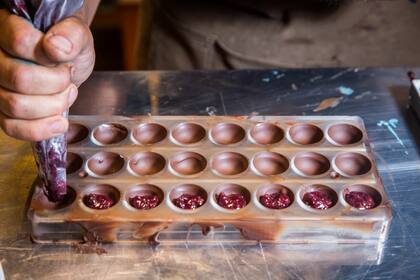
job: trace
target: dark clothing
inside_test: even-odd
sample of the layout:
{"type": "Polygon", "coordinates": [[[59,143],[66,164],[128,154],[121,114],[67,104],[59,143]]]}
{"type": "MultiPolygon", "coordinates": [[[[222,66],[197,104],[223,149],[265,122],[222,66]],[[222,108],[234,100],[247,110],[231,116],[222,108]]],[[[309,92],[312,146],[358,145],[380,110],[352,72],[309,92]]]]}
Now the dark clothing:
{"type": "Polygon", "coordinates": [[[420,4],[414,4],[409,1],[386,1],[372,0],[368,1],[300,0],[289,1],[279,0],[221,0],[217,1],[165,0],[155,1],[155,13],[151,41],[149,60],[149,68],[161,70],[266,68],[277,67],[324,67],[347,66],[405,66],[420,65],[420,53],[418,49],[420,42],[420,4]]]}

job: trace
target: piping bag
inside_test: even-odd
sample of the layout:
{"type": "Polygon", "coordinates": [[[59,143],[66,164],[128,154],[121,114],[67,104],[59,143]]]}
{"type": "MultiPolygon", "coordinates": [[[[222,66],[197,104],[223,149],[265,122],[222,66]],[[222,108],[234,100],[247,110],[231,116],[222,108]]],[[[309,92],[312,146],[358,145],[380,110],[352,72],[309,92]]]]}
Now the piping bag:
{"type": "MultiPolygon", "coordinates": [[[[61,135],[46,140],[32,143],[32,147],[38,169],[38,174],[41,180],[44,193],[51,202],[60,202],[65,200],[67,192],[66,173],[66,163],[67,147],[65,135],[61,135]]],[[[45,33],[51,26],[67,17],[71,16],[82,7],[84,0],[0,0],[4,3],[10,12],[19,16],[23,17],[29,21],[38,29],[45,33]]],[[[66,118],[69,112],[64,112],[66,118]]]]}

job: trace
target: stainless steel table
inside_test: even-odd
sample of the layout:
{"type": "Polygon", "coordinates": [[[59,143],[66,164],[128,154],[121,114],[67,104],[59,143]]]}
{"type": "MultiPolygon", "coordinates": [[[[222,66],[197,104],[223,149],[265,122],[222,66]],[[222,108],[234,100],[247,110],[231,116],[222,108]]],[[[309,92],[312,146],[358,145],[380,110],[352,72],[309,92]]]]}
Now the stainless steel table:
{"type": "Polygon", "coordinates": [[[360,115],[365,121],[384,183],[392,202],[394,216],[389,237],[384,247],[379,248],[379,255],[362,246],[327,245],[314,247],[309,245],[243,245],[239,246],[218,244],[211,246],[194,246],[187,244],[154,248],[146,246],[133,247],[110,245],[103,246],[109,253],[102,255],[76,253],[72,247],[31,244],[29,237],[29,226],[25,213],[25,205],[31,185],[36,175],[29,144],[10,139],[0,132],[0,261],[7,279],[242,279],[420,279],[420,159],[419,155],[420,131],[419,121],[407,107],[409,84],[406,74],[408,69],[395,68],[349,69],[271,70],[267,71],[191,72],[108,72],[96,73],[82,86],[80,96],[71,113],[76,114],[110,114],[131,115],[154,114],[171,115],[204,114],[229,115],[360,115]]]}

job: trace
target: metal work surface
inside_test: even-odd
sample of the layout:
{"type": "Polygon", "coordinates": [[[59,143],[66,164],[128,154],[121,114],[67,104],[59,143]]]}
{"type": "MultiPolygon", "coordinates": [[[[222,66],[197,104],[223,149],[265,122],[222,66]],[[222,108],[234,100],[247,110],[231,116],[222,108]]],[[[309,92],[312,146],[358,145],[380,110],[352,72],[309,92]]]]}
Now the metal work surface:
{"type": "Polygon", "coordinates": [[[389,236],[382,249],[356,245],[261,245],[235,245],[217,244],[210,246],[202,246],[187,244],[154,248],[147,246],[102,245],[107,254],[81,254],[76,246],[36,245],[29,241],[29,225],[25,212],[29,191],[36,175],[34,163],[29,145],[9,138],[0,133],[0,262],[7,279],[222,279],[413,279],[418,279],[420,274],[419,258],[420,254],[420,161],[418,147],[420,140],[419,122],[413,113],[407,109],[410,84],[406,75],[407,69],[392,68],[388,69],[336,69],[204,72],[96,73],[82,86],[80,96],[71,113],[81,115],[91,114],[138,115],[146,114],[177,115],[358,115],[363,118],[374,150],[378,168],[393,207],[393,219],[389,236]]]}

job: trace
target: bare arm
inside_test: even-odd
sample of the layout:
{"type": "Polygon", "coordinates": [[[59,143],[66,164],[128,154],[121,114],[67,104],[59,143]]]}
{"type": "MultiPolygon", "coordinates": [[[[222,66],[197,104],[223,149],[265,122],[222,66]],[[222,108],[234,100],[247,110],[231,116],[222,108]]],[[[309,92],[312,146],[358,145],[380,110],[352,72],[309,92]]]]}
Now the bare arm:
{"type": "Polygon", "coordinates": [[[77,14],[77,16],[83,20],[89,25],[90,25],[93,19],[97,9],[100,2],[100,0],[85,0],[83,7],[81,9],[77,14]]]}

